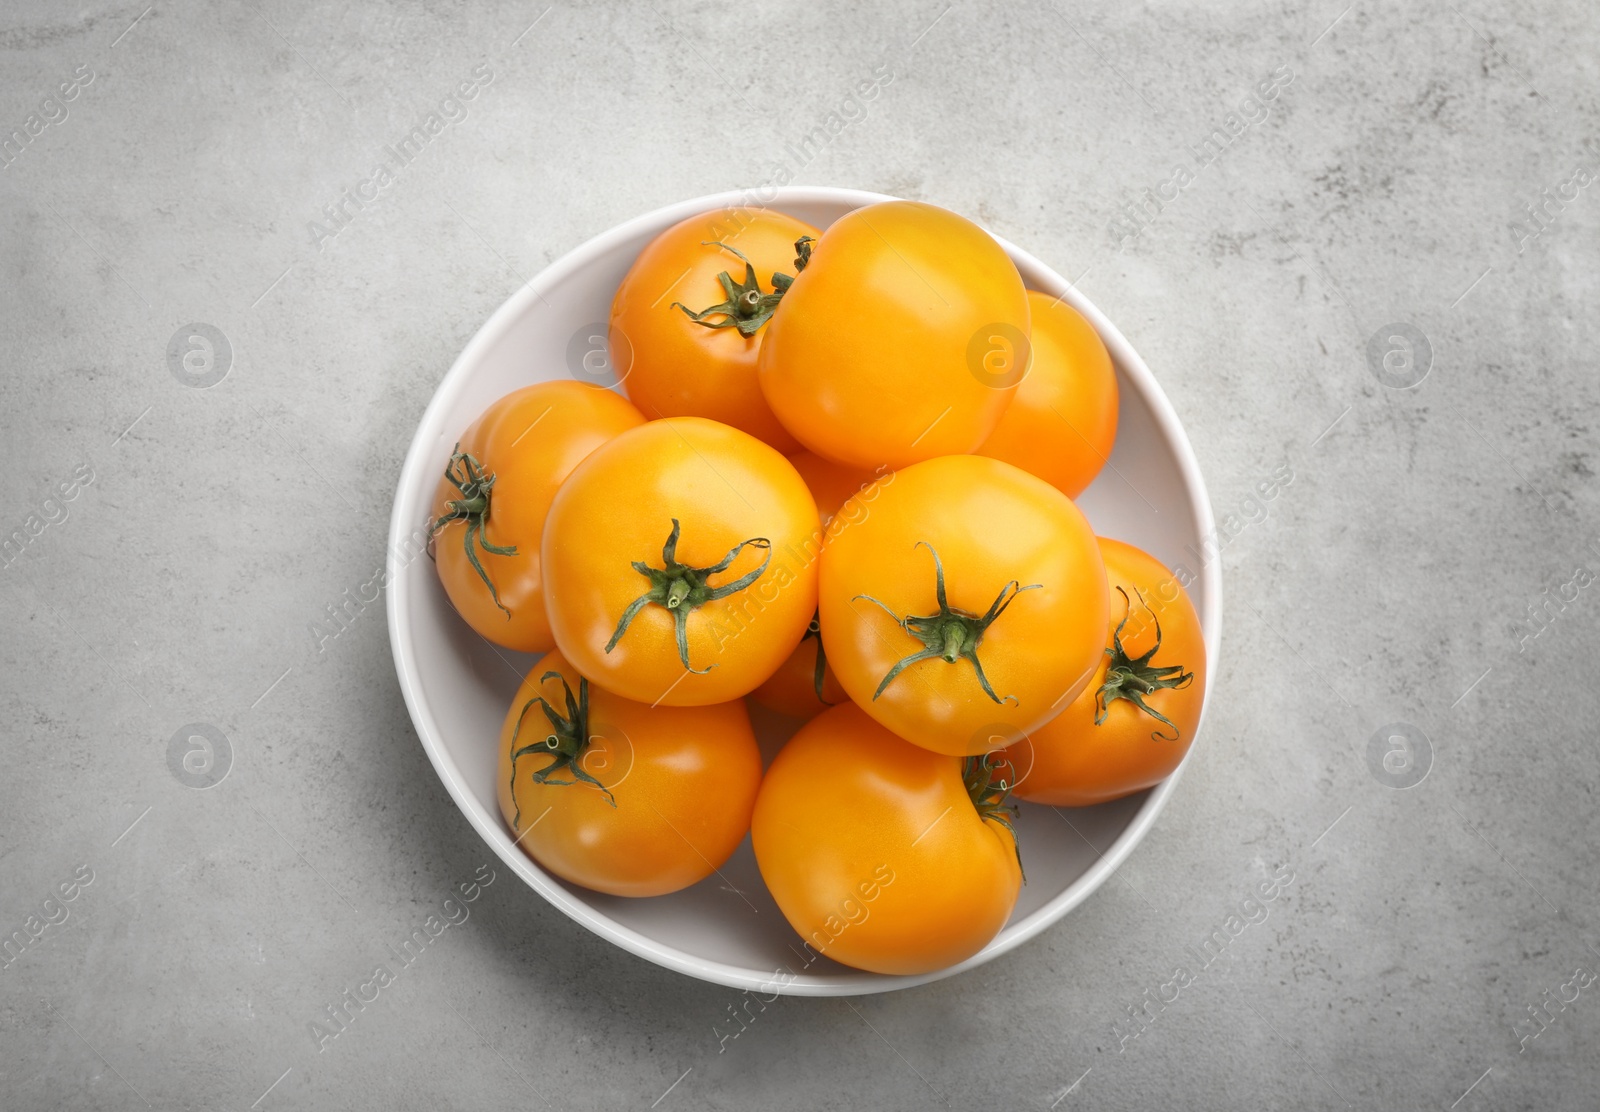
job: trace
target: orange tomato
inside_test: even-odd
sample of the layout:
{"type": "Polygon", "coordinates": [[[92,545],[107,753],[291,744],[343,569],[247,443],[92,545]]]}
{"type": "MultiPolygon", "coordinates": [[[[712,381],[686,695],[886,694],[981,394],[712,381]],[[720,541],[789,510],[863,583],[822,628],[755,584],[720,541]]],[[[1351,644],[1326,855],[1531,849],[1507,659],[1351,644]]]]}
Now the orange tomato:
{"type": "Polygon", "coordinates": [[[497,644],[522,652],[543,652],[554,645],[542,595],[541,541],[548,509],[562,481],[591,451],[620,433],[644,423],[644,417],[621,395],[581,383],[561,379],[519,389],[493,403],[461,436],[433,503],[434,555],[439,578],[456,610],[475,631],[497,644]]]}
{"type": "Polygon", "coordinates": [[[899,739],[851,703],[829,709],[802,727],[779,753],[762,784],[752,819],[752,843],[763,879],[789,923],[818,952],[853,967],[885,974],[918,974],[957,964],[981,950],[1006,923],[1018,897],[1022,875],[1003,792],[994,791],[977,758],[965,769],[961,758],[937,754],[899,739]]]}
{"type": "Polygon", "coordinates": [[[799,645],[779,667],[775,673],[753,691],[751,696],[757,703],[781,714],[796,718],[810,718],[828,707],[847,701],[848,697],[827,661],[820,634],[820,621],[814,617],[799,645]]]}
{"type": "MultiPolygon", "coordinates": [[[[767,708],[792,717],[809,718],[827,707],[845,701],[847,697],[832,670],[828,667],[820,635],[820,622],[815,616],[799,645],[772,676],[752,692],[752,698],[767,708]]],[[[873,473],[833,462],[807,451],[801,451],[789,457],[816,500],[823,525],[827,524],[842,505],[873,482],[873,473]]]]}
{"type": "Polygon", "coordinates": [[[1060,806],[1086,806],[1115,799],[1157,784],[1175,770],[1190,747],[1200,718],[1206,679],[1206,649],[1199,618],[1186,592],[1164,565],[1142,550],[1118,540],[1099,538],[1113,602],[1102,663],[1087,688],[1057,716],[1005,751],[1017,779],[1016,795],[1029,801],[1060,806]]]}
{"type": "Polygon", "coordinates": [[[583,462],[564,483],[549,511],[544,537],[545,597],[556,644],[579,671],[607,690],[649,704],[704,705],[740,698],[766,680],[797,647],[816,609],[819,520],[813,498],[793,466],[773,448],[737,429],[699,417],[655,420],[615,438],[583,462]]]}
{"type": "Polygon", "coordinates": [[[505,720],[500,738],[498,799],[503,818],[526,853],[550,872],[584,887],[619,896],[652,896],[677,891],[702,880],[724,864],[747,832],[762,772],[760,754],[742,701],[702,707],[651,707],[613,695],[588,683],[559,653],[550,653],[534,666],[520,687],[505,720]]]}
{"type": "Polygon", "coordinates": [[[908,741],[945,754],[973,754],[1000,747],[1049,720],[1089,682],[1102,655],[1108,602],[1104,566],[1090,526],[1069,498],[1043,481],[1001,461],[972,455],[943,457],[907,467],[846,504],[830,525],[821,560],[820,619],[827,659],[849,696],[875,719],[908,741]]]}
{"type": "Polygon", "coordinates": [[[1092,325],[1069,304],[1036,291],[1028,291],[1032,322],[1030,363],[1008,410],[977,453],[1013,464],[1041,478],[1075,499],[1088,487],[1111,454],[1116,435],[1119,397],[1116,374],[1107,349],[1092,325]]]}
{"type": "Polygon", "coordinates": [[[863,468],[899,467],[934,457],[975,451],[991,433],[1006,410],[1026,362],[1030,314],[1021,277],[1005,252],[987,232],[952,212],[919,202],[892,201],[859,209],[840,218],[825,231],[768,325],[757,363],[761,388],[778,419],[809,449],[825,457],[863,468]]]}
{"type": "Polygon", "coordinates": [[[640,254],[616,291],[611,312],[611,347],[629,397],[650,417],[701,416],[731,425],[787,452],[799,446],[770,410],[756,379],[756,362],[764,334],[761,324],[780,292],[772,277],[780,274],[785,281],[796,272],[796,241],[821,234],[816,228],[778,212],[763,209],[737,213],[708,212],[684,220],[657,236],[640,254]],[[722,304],[726,311],[707,313],[700,322],[690,316],[722,304]]]}
{"type": "Polygon", "coordinates": [[[808,451],[803,450],[789,455],[790,461],[802,477],[815,498],[824,526],[847,500],[871,484],[876,477],[872,471],[835,462],[808,451]]]}

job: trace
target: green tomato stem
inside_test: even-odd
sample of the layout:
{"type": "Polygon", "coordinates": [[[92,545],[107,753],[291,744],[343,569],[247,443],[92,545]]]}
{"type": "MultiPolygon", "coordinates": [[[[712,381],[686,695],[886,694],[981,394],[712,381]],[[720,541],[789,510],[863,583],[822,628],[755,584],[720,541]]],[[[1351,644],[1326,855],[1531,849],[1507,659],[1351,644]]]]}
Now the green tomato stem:
{"type": "Polygon", "coordinates": [[[939,658],[950,664],[964,658],[971,663],[984,692],[997,703],[1018,701],[1013,695],[1001,697],[996,694],[985,674],[977,651],[986,631],[1020,593],[1041,588],[1041,583],[1021,587],[1016,579],[1005,584],[985,614],[977,615],[950,607],[947,600],[942,562],[936,550],[925,541],[918,541],[916,547],[927,547],[935,561],[937,613],[925,616],[900,616],[879,599],[869,595],[857,595],[853,600],[864,600],[874,603],[895,619],[904,631],[922,643],[923,648],[899,660],[882,679],[873,696],[874,702],[907,667],[924,660],[939,658]]]}
{"type": "Polygon", "coordinates": [[[765,571],[771,559],[771,541],[766,537],[751,538],[736,545],[715,565],[698,568],[677,561],[676,550],[681,531],[680,521],[673,517],[669,535],[662,552],[663,567],[656,568],[637,560],[630,565],[650,582],[650,588],[626,607],[605,649],[606,654],[613,650],[640,611],[650,604],[660,605],[673,614],[678,652],[683,666],[695,674],[703,674],[716,664],[697,670],[689,662],[687,635],[687,617],[692,611],[709,602],[725,598],[752,585],[765,571]],[[728,583],[714,586],[709,583],[710,576],[725,571],[745,547],[761,548],[765,553],[760,566],[728,583]]]}
{"type": "Polygon", "coordinates": [[[446,511],[430,527],[430,540],[453,521],[464,521],[463,541],[469,562],[488,589],[494,602],[511,619],[511,611],[501,603],[495,586],[480,561],[474,545],[498,555],[517,555],[516,546],[498,546],[488,541],[485,534],[485,526],[490,516],[491,492],[495,482],[495,475],[484,470],[480,462],[471,454],[462,452],[458,441],[443,474],[462,497],[446,502],[446,511]]]}
{"type": "MultiPolygon", "coordinates": [[[[533,773],[531,778],[538,784],[564,786],[586,783],[600,790],[612,807],[616,807],[615,796],[600,781],[582,768],[581,761],[590,744],[588,680],[580,677],[579,692],[576,700],[566,678],[552,669],[540,677],[541,684],[553,678],[562,680],[567,714],[562,716],[543,695],[536,695],[523,705],[513,731],[510,780],[512,797],[515,804],[516,770],[518,759],[540,753],[552,756],[551,762],[533,773]],[[535,704],[539,705],[548,722],[549,732],[543,739],[517,748],[516,744],[527,713],[535,704]],[[559,780],[551,777],[565,768],[571,779],[559,780]]],[[[520,830],[520,804],[515,805],[512,828],[520,830]]]]}
{"type": "Polygon", "coordinates": [[[1122,643],[1122,633],[1131,615],[1131,602],[1126,591],[1119,586],[1116,590],[1125,598],[1125,614],[1113,633],[1113,644],[1105,653],[1112,658],[1107,667],[1106,678],[1096,693],[1097,713],[1093,723],[1100,725],[1106,719],[1110,704],[1118,699],[1125,699],[1172,730],[1172,737],[1166,737],[1158,730],[1152,731],[1151,740],[1176,741],[1182,733],[1171,720],[1148,704],[1144,697],[1160,690],[1181,689],[1193,682],[1194,676],[1181,665],[1155,666],[1150,662],[1161,646],[1162,636],[1158,617],[1135,588],[1135,594],[1155,622],[1155,644],[1149,651],[1136,658],[1130,657],[1122,643]]]}

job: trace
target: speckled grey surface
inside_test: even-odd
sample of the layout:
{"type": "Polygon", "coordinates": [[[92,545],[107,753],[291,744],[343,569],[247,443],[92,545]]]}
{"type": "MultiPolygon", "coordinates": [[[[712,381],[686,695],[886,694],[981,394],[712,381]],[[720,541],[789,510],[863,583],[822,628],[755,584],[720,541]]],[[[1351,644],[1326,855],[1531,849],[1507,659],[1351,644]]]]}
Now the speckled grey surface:
{"type": "Polygon", "coordinates": [[[0,511],[1,935],[21,930],[0,971],[0,1105],[8,1109],[579,1108],[1592,1108],[1600,1081],[1595,814],[1600,487],[1595,476],[1600,24],[1587,3],[1157,5],[544,4],[37,3],[0,10],[0,511]],[[308,1031],[490,858],[428,766],[397,692],[381,604],[357,602],[379,566],[398,465],[432,389],[478,324],[526,278],[590,235],[669,200],[785,178],[902,193],[971,213],[1077,281],[1146,356],[1188,427],[1225,530],[1226,640],[1207,734],[1168,811],[1113,882],[1039,940],[959,980],[855,1003],[783,999],[735,1026],[736,993],[659,970],[584,932],[503,873],[334,1040],[308,1031]],[[1176,988],[1171,972],[1269,876],[1293,876],[1194,983],[1176,988]],[[390,183],[364,186],[384,152],[466,82],[475,93],[390,183]],[[204,390],[205,357],[167,357],[176,329],[211,324],[232,349],[225,379],[204,390]],[[168,740],[191,722],[219,730],[232,756],[185,766],[168,740]],[[1294,477],[1266,504],[1251,493],[1282,466],[1294,477]],[[317,638],[331,605],[349,614],[338,637],[317,638]],[[872,101],[848,100],[861,81],[886,79],[872,101]]]}

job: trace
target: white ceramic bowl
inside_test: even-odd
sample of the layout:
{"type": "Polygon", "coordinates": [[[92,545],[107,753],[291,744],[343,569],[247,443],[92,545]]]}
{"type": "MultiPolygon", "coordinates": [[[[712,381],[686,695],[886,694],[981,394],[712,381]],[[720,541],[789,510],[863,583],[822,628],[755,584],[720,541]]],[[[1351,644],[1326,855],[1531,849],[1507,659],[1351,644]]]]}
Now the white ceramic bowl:
{"type": "MultiPolygon", "coordinates": [[[[1062,811],[1023,804],[1018,830],[1029,877],[1010,922],[981,952],[959,965],[920,976],[887,976],[858,971],[810,954],[766,893],[747,840],[717,876],[672,896],[633,900],[589,892],[548,874],[515,847],[498,812],[495,784],[499,728],[518,682],[535,659],[496,648],[470,631],[451,609],[428,558],[416,558],[416,539],[457,436],[488,404],[521,385],[571,375],[593,381],[605,362],[602,345],[612,294],[640,250],[660,231],[697,212],[764,204],[823,228],[850,210],[892,198],[879,194],[835,188],[789,187],[700,197],[638,217],[581,245],[513,294],[475,335],[438,387],[411,444],[398,485],[390,528],[388,623],[400,685],[422,744],[453,799],[507,867],[573,920],[637,955],[685,974],[737,988],[813,996],[865,994],[920,984],[970,969],[1010,950],[1059,920],[1103,883],[1138,843],[1166,803],[1182,770],[1151,791],[1098,807],[1062,811]]],[[[1001,240],[1029,287],[1063,297],[1097,327],[1117,367],[1121,397],[1119,432],[1110,464],[1078,501],[1098,533],[1137,544],[1168,564],[1183,563],[1199,575],[1189,589],[1202,621],[1209,658],[1207,694],[1218,669],[1221,603],[1219,562],[1195,566],[1214,523],[1202,477],[1183,429],[1152,373],[1116,328],[1061,276],[1025,252],[1001,240]]],[[[757,719],[770,751],[777,720],[757,719]]]]}

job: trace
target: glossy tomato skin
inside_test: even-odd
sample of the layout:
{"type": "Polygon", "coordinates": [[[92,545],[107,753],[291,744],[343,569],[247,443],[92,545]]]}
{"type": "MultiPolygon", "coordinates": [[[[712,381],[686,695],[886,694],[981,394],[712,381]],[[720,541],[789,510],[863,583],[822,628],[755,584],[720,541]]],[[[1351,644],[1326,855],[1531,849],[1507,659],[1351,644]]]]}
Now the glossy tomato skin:
{"type": "Polygon", "coordinates": [[[828,660],[850,697],[872,717],[908,741],[945,754],[972,754],[1000,747],[1049,720],[1087,684],[1100,660],[1108,605],[1104,566],[1091,528],[1071,500],[1047,483],[1010,465],[980,456],[950,456],[909,466],[843,508],[831,524],[823,554],[819,596],[821,627],[828,660]],[[1018,592],[982,634],[976,653],[999,703],[985,693],[971,660],[934,657],[909,665],[874,698],[881,681],[899,661],[926,647],[895,619],[939,614],[932,546],[942,561],[951,610],[984,616],[1008,583],[1039,588],[1018,592]],[[892,614],[860,595],[878,599],[892,614]]]}
{"type": "Polygon", "coordinates": [[[611,345],[629,397],[648,417],[701,416],[732,425],[786,452],[799,444],[774,416],[756,380],[756,362],[766,327],[745,336],[735,327],[711,328],[690,320],[674,301],[698,312],[727,300],[717,276],[725,271],[738,282],[746,276],[745,264],[717,240],[744,254],[754,266],[762,293],[772,293],[772,274],[794,275],[797,240],[821,235],[815,227],[771,209],[705,212],[672,226],[644,248],[618,288],[611,309],[611,345]]]}
{"type": "Polygon", "coordinates": [[[614,439],[579,465],[558,493],[546,524],[543,549],[547,604],[556,645],[592,682],[635,701],[683,706],[719,703],[744,696],[771,675],[799,643],[815,612],[820,528],[814,500],[793,466],[772,447],[729,426],[698,417],[655,420],[614,439]],[[713,566],[742,541],[765,538],[771,549],[746,546],[725,571],[710,576],[711,586],[725,585],[757,569],[770,550],[767,567],[750,587],[696,608],[685,617],[688,657],[693,673],[681,664],[673,612],[653,602],[639,609],[609,652],[606,647],[626,611],[652,584],[632,563],[661,569],[674,518],[680,523],[677,561],[703,568],[713,566]]]}
{"type": "Polygon", "coordinates": [[[1017,796],[1030,801],[1058,806],[1087,806],[1108,801],[1154,786],[1173,772],[1188,751],[1199,722],[1206,682],[1206,648],[1199,618],[1186,592],[1165,566],[1144,551],[1118,540],[1099,538],[1113,602],[1104,644],[1109,648],[1115,626],[1127,616],[1122,638],[1125,650],[1135,658],[1155,646],[1155,619],[1159,621],[1162,646],[1150,662],[1154,665],[1179,665],[1194,676],[1183,688],[1156,691],[1144,697],[1148,704],[1170,719],[1177,733],[1123,698],[1110,701],[1103,723],[1096,725],[1096,695],[1104,681],[1109,658],[1104,658],[1091,683],[1061,713],[1006,751],[1018,779],[1017,796]],[[1125,603],[1117,588],[1127,592],[1132,607],[1125,603]]]}
{"type": "Polygon", "coordinates": [[[1026,348],[1030,312],[1021,278],[1003,248],[982,229],[954,213],[919,202],[895,201],[870,206],[843,216],[825,231],[808,262],[767,326],[758,362],[761,389],[780,420],[807,448],[825,457],[863,468],[899,467],[936,456],[972,452],[990,435],[1008,406],[1020,374],[992,376],[984,368],[996,345],[1026,348]]]}
{"type": "MultiPolygon", "coordinates": [[[[522,849],[547,870],[575,884],[614,895],[636,897],[666,894],[695,884],[726,862],[747,831],[762,772],[759,750],[743,702],[691,708],[651,707],[615,696],[589,684],[589,742],[581,766],[611,793],[615,807],[601,790],[588,783],[537,784],[532,775],[550,762],[538,752],[518,758],[513,782],[513,752],[547,735],[551,724],[537,704],[522,713],[530,698],[541,694],[565,715],[563,679],[577,697],[581,676],[557,651],[536,662],[518,691],[501,730],[497,795],[503,817],[522,849]],[[554,670],[562,679],[542,679],[554,670]]],[[[551,779],[571,780],[564,770],[551,779]]]]}
{"type": "Polygon", "coordinates": [[[1028,292],[1032,323],[1030,364],[1006,413],[977,453],[1002,460],[1040,477],[1074,499],[1088,487],[1111,454],[1116,436],[1119,400],[1117,377],[1107,349],[1092,325],[1078,311],[1060,300],[1035,291],[1028,292]]]}
{"type": "MultiPolygon", "coordinates": [[[[816,692],[815,669],[818,653],[823,651],[819,637],[807,635],[773,675],[752,693],[752,698],[767,708],[792,717],[809,718],[830,706],[846,701],[848,697],[825,660],[821,700],[816,692]]],[[[847,500],[868,488],[878,478],[871,472],[827,460],[808,451],[800,451],[788,457],[814,495],[824,527],[847,500]]]]}
{"type": "MultiPolygon", "coordinates": [[[[497,547],[516,547],[516,555],[499,555],[473,544],[478,557],[506,610],[502,610],[469,560],[463,540],[467,525],[460,520],[447,523],[434,538],[435,566],[452,605],[475,631],[495,643],[520,652],[543,652],[554,646],[542,594],[541,542],[546,516],[557,489],[576,465],[601,444],[646,421],[636,408],[615,392],[568,380],[557,380],[524,387],[494,402],[461,436],[458,450],[473,455],[494,478],[483,536],[497,547]]],[[[455,487],[441,477],[431,514],[434,521],[447,512],[445,502],[461,497],[455,487]]]]}
{"type": "Polygon", "coordinates": [[[963,785],[961,760],[908,744],[873,721],[854,704],[842,704],[812,719],[782,748],[763,782],[752,819],[752,842],[762,876],[789,923],[815,950],[852,967],[885,974],[919,974],[947,967],[974,955],[1002,929],[1016,902],[1022,880],[1013,835],[998,823],[980,818],[963,785]]]}

